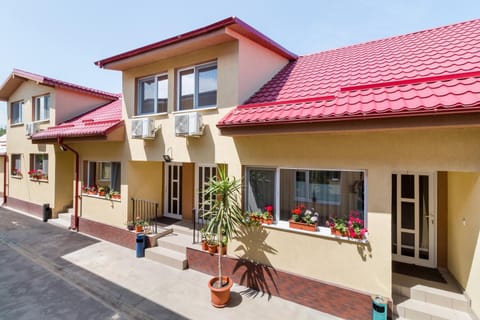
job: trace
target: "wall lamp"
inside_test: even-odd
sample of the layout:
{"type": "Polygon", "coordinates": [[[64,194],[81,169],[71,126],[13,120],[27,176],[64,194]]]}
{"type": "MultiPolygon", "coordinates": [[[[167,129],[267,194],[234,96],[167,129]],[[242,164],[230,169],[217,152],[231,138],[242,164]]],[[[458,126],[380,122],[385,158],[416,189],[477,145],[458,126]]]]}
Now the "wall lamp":
{"type": "Polygon", "coordinates": [[[67,150],[67,149],[63,144],[59,144],[59,147],[62,152],[68,151],[67,150]]]}
{"type": "Polygon", "coordinates": [[[162,159],[163,158],[165,162],[171,162],[173,160],[172,153],[172,149],[170,146],[168,149],[167,147],[166,154],[162,155],[162,159]]]}

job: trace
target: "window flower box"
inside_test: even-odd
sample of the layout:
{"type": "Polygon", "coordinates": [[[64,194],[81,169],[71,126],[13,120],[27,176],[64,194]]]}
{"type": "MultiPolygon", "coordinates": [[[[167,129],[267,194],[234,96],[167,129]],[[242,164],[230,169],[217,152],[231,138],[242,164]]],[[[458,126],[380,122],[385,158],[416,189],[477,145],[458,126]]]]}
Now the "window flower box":
{"type": "Polygon", "coordinates": [[[289,227],[292,228],[297,229],[314,232],[317,231],[317,224],[310,224],[301,222],[297,222],[293,220],[289,220],[289,227]]]}

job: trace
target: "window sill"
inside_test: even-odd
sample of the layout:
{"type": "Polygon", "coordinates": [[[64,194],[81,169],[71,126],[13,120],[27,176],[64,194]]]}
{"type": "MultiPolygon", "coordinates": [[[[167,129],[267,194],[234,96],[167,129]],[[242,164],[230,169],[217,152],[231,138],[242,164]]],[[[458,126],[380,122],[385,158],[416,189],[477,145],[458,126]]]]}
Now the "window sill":
{"type": "Polygon", "coordinates": [[[34,120],[33,123],[44,124],[45,122],[45,124],[50,122],[50,119],[43,119],[39,120],[34,120]]]}
{"type": "Polygon", "coordinates": [[[23,177],[24,176],[16,175],[10,175],[11,178],[18,179],[22,179],[23,177]]]}
{"type": "Polygon", "coordinates": [[[275,224],[262,224],[263,228],[268,228],[297,233],[302,234],[334,240],[339,240],[347,242],[366,244],[368,243],[368,233],[365,239],[355,239],[347,237],[341,236],[336,236],[331,234],[330,228],[324,227],[318,227],[316,232],[302,230],[300,229],[290,228],[288,222],[284,221],[280,221],[275,224]]]}
{"type": "Polygon", "coordinates": [[[11,128],[24,126],[24,125],[23,121],[22,123],[11,123],[10,126],[11,128]]]}
{"type": "Polygon", "coordinates": [[[216,106],[212,106],[210,107],[200,108],[185,110],[181,110],[173,111],[172,114],[180,114],[192,112],[198,112],[209,111],[216,110],[219,108],[216,106]]]}
{"type": "Polygon", "coordinates": [[[120,199],[108,198],[104,196],[100,196],[97,194],[92,194],[82,193],[81,195],[86,197],[99,199],[113,201],[117,202],[121,202],[121,197],[120,199]]]}
{"type": "Polygon", "coordinates": [[[155,113],[143,114],[139,114],[132,116],[132,119],[137,119],[153,117],[162,116],[167,116],[168,114],[168,112],[164,112],[160,113],[155,113]]]}
{"type": "Polygon", "coordinates": [[[47,179],[39,179],[29,178],[30,181],[39,182],[47,183],[49,180],[47,179]]]}

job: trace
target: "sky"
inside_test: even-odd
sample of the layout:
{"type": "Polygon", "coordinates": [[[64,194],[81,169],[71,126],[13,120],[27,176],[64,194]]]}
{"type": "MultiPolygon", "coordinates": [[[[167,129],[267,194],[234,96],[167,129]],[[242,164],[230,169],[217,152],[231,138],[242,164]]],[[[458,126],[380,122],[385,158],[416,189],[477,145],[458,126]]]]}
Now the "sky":
{"type": "MultiPolygon", "coordinates": [[[[264,1],[260,0],[216,1],[181,0],[177,1],[143,0],[89,0],[75,1],[53,0],[22,0],[10,1],[0,0],[0,83],[4,82],[15,68],[98,89],[116,93],[121,93],[121,75],[119,71],[103,70],[94,65],[96,61],[205,26],[231,16],[236,16],[297,55],[302,55],[450,24],[480,18],[480,0],[326,0],[264,1]]],[[[0,127],[6,127],[6,104],[0,101],[0,127]]]]}

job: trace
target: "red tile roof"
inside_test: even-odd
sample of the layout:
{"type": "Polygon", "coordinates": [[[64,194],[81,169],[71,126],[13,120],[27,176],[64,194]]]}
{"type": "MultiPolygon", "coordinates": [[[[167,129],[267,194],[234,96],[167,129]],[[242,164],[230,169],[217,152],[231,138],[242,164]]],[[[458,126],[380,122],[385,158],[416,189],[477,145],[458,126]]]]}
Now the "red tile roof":
{"type": "MultiPolygon", "coordinates": [[[[4,88],[6,88],[8,83],[15,80],[15,78],[21,78],[31,80],[43,85],[54,87],[58,87],[67,89],[79,92],[85,94],[97,96],[105,99],[114,100],[118,98],[118,95],[103,91],[59,80],[41,75],[25,71],[18,69],[13,69],[12,73],[6,81],[0,87],[0,91],[4,88]]],[[[21,80],[6,91],[5,96],[7,96],[19,87],[21,83],[21,80]]]]}
{"type": "Polygon", "coordinates": [[[468,112],[480,110],[480,20],[474,20],[443,27],[351,46],[300,57],[295,61],[290,63],[243,105],[236,108],[227,114],[218,124],[219,128],[225,127],[246,126],[280,123],[315,122],[364,118],[373,118],[444,112],[468,112]]]}
{"type": "Polygon", "coordinates": [[[44,140],[55,139],[59,137],[66,138],[76,138],[98,136],[104,136],[123,123],[122,119],[122,99],[118,99],[116,100],[63,123],[59,125],[51,127],[46,130],[38,132],[32,136],[32,140],[44,140]]]}

